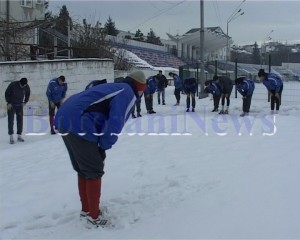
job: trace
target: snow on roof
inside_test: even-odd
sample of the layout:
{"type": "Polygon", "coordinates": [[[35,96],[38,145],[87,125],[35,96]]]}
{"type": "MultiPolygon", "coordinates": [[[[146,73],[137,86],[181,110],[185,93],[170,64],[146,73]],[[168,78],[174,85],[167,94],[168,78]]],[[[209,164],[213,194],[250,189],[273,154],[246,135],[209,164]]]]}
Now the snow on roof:
{"type": "Polygon", "coordinates": [[[171,67],[155,67],[150,64],[144,60],[140,58],[135,54],[125,49],[113,49],[116,51],[116,55],[120,53],[120,51],[122,51],[121,54],[127,59],[129,63],[133,64],[135,67],[140,68],[148,68],[153,70],[157,70],[157,71],[161,70],[165,72],[168,71],[178,72],[179,70],[179,69],[171,67]]]}

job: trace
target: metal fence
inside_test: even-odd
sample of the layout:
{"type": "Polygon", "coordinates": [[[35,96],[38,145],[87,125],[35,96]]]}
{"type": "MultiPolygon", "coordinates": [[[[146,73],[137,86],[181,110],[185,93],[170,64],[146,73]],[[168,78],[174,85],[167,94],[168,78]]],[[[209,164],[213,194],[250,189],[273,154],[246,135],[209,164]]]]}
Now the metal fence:
{"type": "MultiPolygon", "coordinates": [[[[184,79],[188,77],[194,77],[197,79],[199,87],[197,93],[201,92],[201,81],[211,80],[215,74],[220,75],[218,76],[226,75],[234,81],[235,77],[245,76],[249,77],[255,81],[256,86],[254,94],[252,99],[263,100],[268,101],[268,94],[267,90],[263,84],[258,81],[257,74],[258,70],[261,66],[254,65],[250,66],[249,64],[248,68],[252,67],[253,71],[247,74],[243,71],[237,69],[240,63],[231,63],[231,67],[229,71],[225,71],[217,67],[221,65],[224,67],[221,62],[220,64],[216,62],[214,65],[210,64],[206,66],[205,75],[205,79],[201,80],[200,77],[201,76],[200,71],[201,73],[200,65],[196,64],[185,65],[180,67],[179,72],[181,79],[184,79]]],[[[282,96],[282,101],[289,104],[300,104],[300,81],[297,81],[297,78],[288,79],[284,78],[284,86],[282,96]]],[[[232,93],[232,97],[238,97],[238,94],[234,86],[234,88],[232,93]]],[[[270,66],[262,66],[268,73],[270,66]]],[[[240,64],[240,68],[244,66],[244,64],[240,64]]],[[[279,69],[275,67],[276,70],[279,69]]]]}

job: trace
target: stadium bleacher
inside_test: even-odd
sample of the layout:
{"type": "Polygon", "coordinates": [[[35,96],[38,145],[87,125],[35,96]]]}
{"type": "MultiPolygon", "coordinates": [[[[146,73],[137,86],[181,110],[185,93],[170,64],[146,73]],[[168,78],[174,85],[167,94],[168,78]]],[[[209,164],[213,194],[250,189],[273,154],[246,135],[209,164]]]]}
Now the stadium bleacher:
{"type": "Polygon", "coordinates": [[[185,63],[181,60],[172,54],[168,52],[150,49],[137,47],[133,46],[127,46],[126,49],[127,50],[137,55],[137,56],[151,65],[155,67],[169,67],[178,68],[183,65],[185,65],[185,63]]]}

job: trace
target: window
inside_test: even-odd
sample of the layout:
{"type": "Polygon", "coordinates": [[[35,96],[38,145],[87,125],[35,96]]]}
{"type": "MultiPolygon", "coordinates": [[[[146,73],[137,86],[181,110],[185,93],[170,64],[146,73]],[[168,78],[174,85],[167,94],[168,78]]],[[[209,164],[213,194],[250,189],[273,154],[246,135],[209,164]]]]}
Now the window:
{"type": "Polygon", "coordinates": [[[36,4],[43,4],[43,0],[36,0],[36,4]]]}
{"type": "Polygon", "coordinates": [[[32,0],[20,0],[20,5],[23,7],[27,7],[32,8],[32,0]]]}

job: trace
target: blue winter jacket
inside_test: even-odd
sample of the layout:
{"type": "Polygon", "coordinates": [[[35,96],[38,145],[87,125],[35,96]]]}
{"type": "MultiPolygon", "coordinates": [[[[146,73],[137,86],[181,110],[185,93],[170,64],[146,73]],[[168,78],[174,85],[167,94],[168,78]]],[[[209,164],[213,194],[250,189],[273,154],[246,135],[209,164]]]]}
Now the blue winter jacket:
{"type": "Polygon", "coordinates": [[[182,81],[180,77],[176,74],[175,73],[173,77],[175,89],[182,89],[182,81]]]}
{"type": "Polygon", "coordinates": [[[205,88],[205,91],[208,93],[210,93],[217,96],[221,95],[221,93],[220,89],[214,81],[211,81],[209,85],[205,88]]]}
{"type": "Polygon", "coordinates": [[[152,94],[156,92],[158,85],[157,81],[155,77],[156,76],[149,76],[151,77],[147,78],[147,87],[144,92],[146,94],[152,94]]]}
{"type": "Polygon", "coordinates": [[[63,85],[59,85],[58,80],[58,78],[54,78],[49,82],[46,93],[48,100],[52,102],[57,103],[59,102],[66,97],[67,88],[67,83],[63,83],[63,85]]]}
{"type": "Polygon", "coordinates": [[[276,74],[272,73],[268,73],[263,81],[263,83],[268,90],[269,91],[275,91],[275,93],[278,93],[282,87],[283,85],[282,79],[276,74]]]}
{"type": "Polygon", "coordinates": [[[237,84],[236,86],[239,93],[243,96],[249,96],[253,94],[255,87],[254,81],[253,81],[250,79],[245,77],[242,82],[242,83],[237,84]]]}
{"type": "Polygon", "coordinates": [[[77,94],[70,96],[57,111],[54,124],[56,129],[57,129],[62,133],[71,133],[80,135],[83,138],[89,141],[98,143],[98,146],[105,150],[110,149],[116,142],[118,138],[118,134],[120,134],[125,123],[128,119],[130,115],[136,100],[136,95],[130,83],[124,83],[112,83],[102,84],[95,86],[77,94]]]}
{"type": "Polygon", "coordinates": [[[192,94],[196,93],[197,89],[197,80],[193,77],[191,77],[184,80],[184,90],[187,94],[190,93],[194,93],[192,94]]]}

